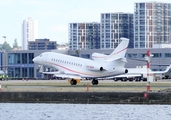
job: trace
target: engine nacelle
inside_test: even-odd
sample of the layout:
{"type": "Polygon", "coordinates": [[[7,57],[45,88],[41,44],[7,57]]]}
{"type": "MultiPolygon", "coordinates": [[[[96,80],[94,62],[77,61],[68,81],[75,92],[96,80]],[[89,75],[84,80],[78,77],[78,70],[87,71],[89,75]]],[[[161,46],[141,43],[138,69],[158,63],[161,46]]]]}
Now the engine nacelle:
{"type": "Polygon", "coordinates": [[[125,69],[125,73],[128,73],[128,71],[129,70],[125,69]]]}
{"type": "Polygon", "coordinates": [[[99,71],[103,71],[104,69],[101,65],[89,63],[89,64],[86,65],[86,67],[88,70],[99,71]]]}

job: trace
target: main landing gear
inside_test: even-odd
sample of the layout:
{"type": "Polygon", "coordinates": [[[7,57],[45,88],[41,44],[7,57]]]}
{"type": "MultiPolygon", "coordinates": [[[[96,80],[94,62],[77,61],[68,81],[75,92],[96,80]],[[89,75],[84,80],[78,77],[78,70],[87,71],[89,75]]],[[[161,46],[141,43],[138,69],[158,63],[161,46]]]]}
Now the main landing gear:
{"type": "Polygon", "coordinates": [[[92,81],[92,85],[98,85],[98,80],[97,79],[93,79],[92,81]]]}
{"type": "Polygon", "coordinates": [[[71,79],[70,84],[72,85],[76,85],[77,84],[77,80],[73,79],[71,79]]]}

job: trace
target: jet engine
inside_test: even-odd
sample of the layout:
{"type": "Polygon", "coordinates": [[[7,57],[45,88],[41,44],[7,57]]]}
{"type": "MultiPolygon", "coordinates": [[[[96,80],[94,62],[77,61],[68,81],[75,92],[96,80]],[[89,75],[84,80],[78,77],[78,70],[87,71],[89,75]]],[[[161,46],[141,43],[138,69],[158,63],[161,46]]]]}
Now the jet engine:
{"type": "Polygon", "coordinates": [[[87,65],[86,63],[86,67],[88,70],[97,71],[103,71],[104,69],[104,67],[100,65],[92,63],[88,63],[87,65]]]}
{"type": "Polygon", "coordinates": [[[125,73],[128,73],[128,71],[129,70],[125,69],[125,73]]]}

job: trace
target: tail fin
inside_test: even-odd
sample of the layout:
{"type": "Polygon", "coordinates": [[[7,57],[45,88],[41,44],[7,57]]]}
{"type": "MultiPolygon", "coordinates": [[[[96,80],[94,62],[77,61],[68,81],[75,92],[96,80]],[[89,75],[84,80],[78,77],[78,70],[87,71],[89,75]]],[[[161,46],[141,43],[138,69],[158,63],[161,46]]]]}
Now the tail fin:
{"type": "Polygon", "coordinates": [[[120,38],[122,41],[121,42],[115,49],[107,58],[107,59],[105,60],[110,61],[116,60],[121,58],[125,58],[125,56],[129,42],[129,39],[125,38],[120,38]]]}
{"type": "Polygon", "coordinates": [[[93,53],[92,55],[92,59],[98,61],[102,61],[106,59],[108,55],[103,54],[99,53],[93,53]]]}

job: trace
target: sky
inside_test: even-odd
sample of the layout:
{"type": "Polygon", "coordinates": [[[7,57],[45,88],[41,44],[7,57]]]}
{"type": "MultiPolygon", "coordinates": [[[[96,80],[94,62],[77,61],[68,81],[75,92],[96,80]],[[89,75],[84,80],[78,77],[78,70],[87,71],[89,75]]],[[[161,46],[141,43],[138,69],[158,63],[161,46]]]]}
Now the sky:
{"type": "MultiPolygon", "coordinates": [[[[68,43],[68,27],[69,23],[93,22],[100,22],[100,17],[101,13],[107,13],[122,12],[133,13],[134,11],[134,3],[137,2],[148,2],[151,0],[0,0],[0,44],[4,44],[4,40],[3,36],[6,36],[6,40],[10,45],[12,47],[15,39],[17,39],[18,45],[21,46],[21,40],[22,32],[21,26],[24,20],[30,17],[35,20],[38,20],[38,39],[42,39],[47,38],[51,40],[52,41],[57,41],[58,44],[67,43],[68,43]]],[[[162,0],[162,2],[171,3],[170,0],[162,0]]],[[[154,0],[157,1],[161,2],[161,0],[154,0]]]]}

